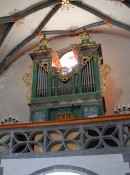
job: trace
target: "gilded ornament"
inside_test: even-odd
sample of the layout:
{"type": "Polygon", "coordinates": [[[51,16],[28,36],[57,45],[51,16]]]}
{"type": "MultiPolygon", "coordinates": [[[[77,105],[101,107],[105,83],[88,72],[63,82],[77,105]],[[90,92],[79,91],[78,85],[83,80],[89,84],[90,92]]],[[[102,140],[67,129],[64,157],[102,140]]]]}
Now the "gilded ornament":
{"type": "Polygon", "coordinates": [[[25,75],[24,73],[23,80],[26,86],[27,87],[31,86],[32,80],[32,75],[30,73],[26,73],[25,75]]]}
{"type": "Polygon", "coordinates": [[[54,76],[55,78],[56,74],[56,71],[52,71],[52,78],[54,76]]]}
{"type": "Polygon", "coordinates": [[[92,41],[91,37],[90,37],[88,32],[86,31],[84,31],[81,35],[81,43],[76,45],[78,46],[76,47],[80,47],[83,46],[97,44],[93,41],[92,41]]]}
{"type": "Polygon", "coordinates": [[[53,51],[52,50],[52,49],[48,47],[48,41],[45,35],[41,40],[39,45],[39,49],[38,50],[34,50],[34,53],[49,52],[53,51]]]}
{"type": "Polygon", "coordinates": [[[109,65],[105,64],[101,64],[103,65],[100,65],[100,78],[101,88],[102,96],[106,91],[107,89],[105,84],[104,81],[105,80],[107,76],[110,71],[110,69],[109,65]]]}
{"type": "Polygon", "coordinates": [[[100,72],[101,72],[100,76],[104,78],[102,79],[105,79],[110,70],[110,69],[109,65],[105,64],[101,64],[103,65],[100,65],[100,72]]]}
{"type": "Polygon", "coordinates": [[[73,77],[71,76],[73,75],[69,75],[65,76],[60,76],[58,77],[61,81],[66,82],[73,77]]]}
{"type": "Polygon", "coordinates": [[[74,71],[75,74],[78,74],[78,68],[75,68],[74,71]]]}
{"type": "Polygon", "coordinates": [[[23,79],[24,82],[27,88],[28,88],[26,96],[26,99],[30,101],[31,99],[31,93],[32,81],[33,67],[34,67],[33,64],[29,66],[30,70],[30,73],[28,73],[24,74],[23,79]]]}
{"type": "Polygon", "coordinates": [[[83,56],[82,59],[82,61],[81,64],[83,68],[90,60],[93,56],[83,56]]]}
{"type": "Polygon", "coordinates": [[[71,0],[62,0],[61,4],[62,2],[62,5],[69,5],[70,1],[71,0]]]}
{"type": "Polygon", "coordinates": [[[39,66],[43,68],[46,72],[49,72],[49,68],[51,67],[51,61],[42,61],[38,63],[39,66]]]}

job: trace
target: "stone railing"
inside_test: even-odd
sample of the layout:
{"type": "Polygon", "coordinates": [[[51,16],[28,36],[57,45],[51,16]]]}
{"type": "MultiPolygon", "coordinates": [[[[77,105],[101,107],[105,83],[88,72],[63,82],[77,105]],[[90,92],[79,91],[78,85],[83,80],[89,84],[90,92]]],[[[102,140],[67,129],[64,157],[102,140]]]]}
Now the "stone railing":
{"type": "Polygon", "coordinates": [[[22,123],[11,125],[0,125],[0,156],[3,158],[11,158],[32,157],[36,157],[59,156],[79,155],[90,154],[106,154],[111,153],[130,152],[130,115],[121,115],[117,116],[111,116],[90,118],[73,120],[69,120],[50,122],[28,123],[22,123]]]}

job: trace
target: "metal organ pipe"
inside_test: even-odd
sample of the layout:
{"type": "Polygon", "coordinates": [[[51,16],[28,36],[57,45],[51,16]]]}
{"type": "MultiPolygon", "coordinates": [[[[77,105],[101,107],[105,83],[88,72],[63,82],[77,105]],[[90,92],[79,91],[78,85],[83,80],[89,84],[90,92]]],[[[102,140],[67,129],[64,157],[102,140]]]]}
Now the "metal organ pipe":
{"type": "Polygon", "coordinates": [[[36,92],[37,97],[39,97],[39,93],[40,81],[40,66],[38,66],[38,75],[37,88],[37,94],[36,92]]]}
{"type": "Polygon", "coordinates": [[[91,64],[91,60],[90,58],[89,65],[89,71],[90,83],[90,91],[91,93],[93,88],[92,85],[92,77],[91,64]]]}
{"type": "Polygon", "coordinates": [[[92,68],[91,66],[92,70],[92,77],[93,87],[93,91],[96,91],[95,82],[94,69],[94,59],[91,60],[92,68]]]}

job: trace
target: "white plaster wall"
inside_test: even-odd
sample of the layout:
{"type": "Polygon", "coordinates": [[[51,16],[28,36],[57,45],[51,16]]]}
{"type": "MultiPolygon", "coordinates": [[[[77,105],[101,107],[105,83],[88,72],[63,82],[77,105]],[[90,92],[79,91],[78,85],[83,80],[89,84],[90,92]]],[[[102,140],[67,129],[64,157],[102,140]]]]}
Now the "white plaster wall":
{"type": "Polygon", "coordinates": [[[3,175],[11,175],[9,174],[16,175],[28,175],[38,170],[52,166],[57,165],[68,165],[75,166],[87,169],[96,173],[100,175],[124,175],[130,171],[129,164],[130,163],[124,162],[123,161],[123,156],[120,154],[112,154],[108,155],[100,155],[84,156],[80,156],[62,157],[44,158],[24,159],[5,159],[1,160],[1,167],[4,167],[3,175]]]}
{"type": "MultiPolygon", "coordinates": [[[[102,34],[98,33],[96,34],[92,33],[91,36],[93,40],[97,43],[101,43],[104,61],[104,64],[108,64],[111,68],[111,70],[106,80],[107,90],[105,97],[107,111],[106,115],[110,115],[113,114],[113,110],[115,106],[119,104],[122,105],[123,101],[126,104],[130,103],[130,66],[130,39],[125,36],[108,34],[102,34]]],[[[29,120],[29,111],[28,102],[25,97],[27,90],[23,81],[23,74],[30,72],[29,66],[32,62],[29,54],[32,50],[24,55],[12,64],[0,77],[0,114],[1,118],[11,114],[19,117],[20,122],[25,122],[29,120]]],[[[49,42],[49,46],[54,50],[58,50],[66,47],[72,44],[76,43],[80,43],[80,37],[73,37],[69,38],[65,36],[64,38],[56,39],[49,42]]]]}
{"type": "Polygon", "coordinates": [[[8,117],[9,115],[13,116],[18,117],[18,118],[20,122],[24,122],[29,121],[29,111],[28,102],[25,96],[27,96],[26,95],[28,88],[26,88],[25,84],[23,81],[23,75],[26,73],[30,72],[29,65],[32,64],[32,61],[29,55],[29,52],[28,52],[19,59],[12,64],[1,76],[0,74],[0,116],[1,118],[5,118],[6,114],[8,117]]]}

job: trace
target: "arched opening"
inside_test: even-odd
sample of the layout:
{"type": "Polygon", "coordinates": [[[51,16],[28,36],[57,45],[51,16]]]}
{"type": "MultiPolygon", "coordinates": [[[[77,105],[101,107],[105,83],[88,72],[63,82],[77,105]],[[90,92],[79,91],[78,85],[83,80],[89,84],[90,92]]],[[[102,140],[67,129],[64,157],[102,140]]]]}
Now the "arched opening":
{"type": "Polygon", "coordinates": [[[67,165],[55,165],[53,166],[52,166],[45,168],[39,170],[29,175],[100,175],[96,173],[87,169],[75,166],[67,165]]]}

